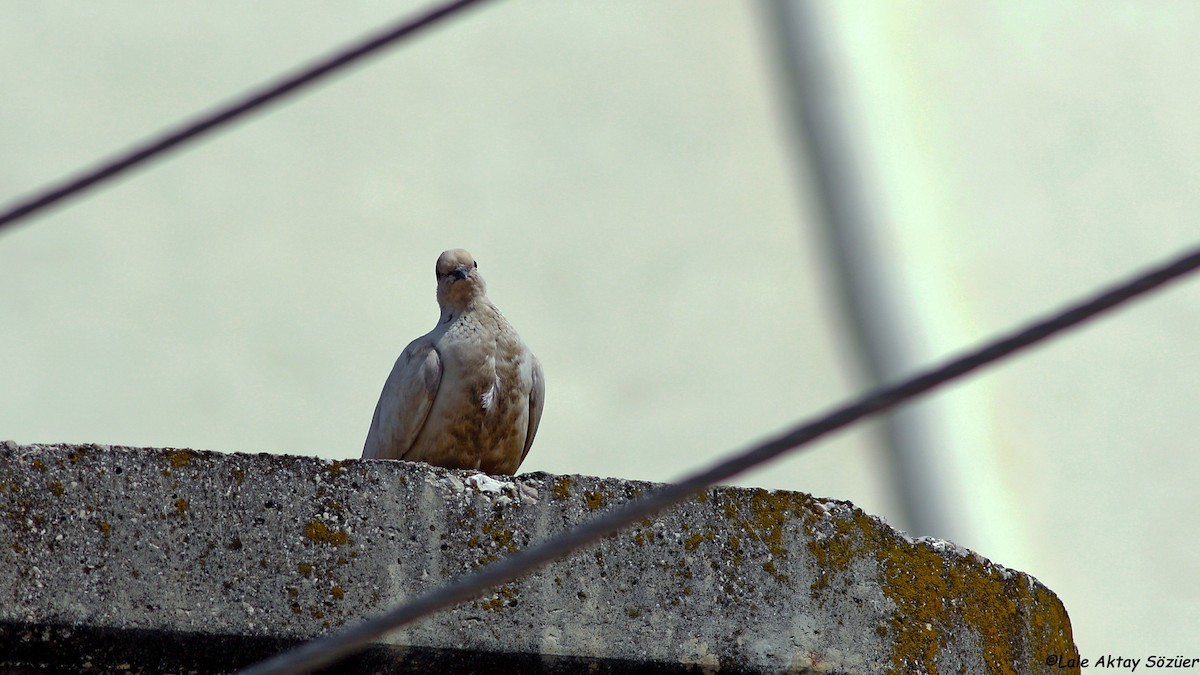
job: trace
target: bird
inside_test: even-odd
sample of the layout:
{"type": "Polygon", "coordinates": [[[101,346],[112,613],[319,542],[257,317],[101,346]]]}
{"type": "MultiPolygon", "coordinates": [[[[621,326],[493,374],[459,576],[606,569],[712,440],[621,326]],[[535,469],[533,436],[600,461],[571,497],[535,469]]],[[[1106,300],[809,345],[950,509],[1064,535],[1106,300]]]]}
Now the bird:
{"type": "Polygon", "coordinates": [[[545,389],[542,365],[498,308],[488,299],[485,283],[471,254],[463,249],[449,249],[440,254],[435,267],[440,315],[436,328],[409,343],[397,359],[382,389],[363,448],[364,459],[395,459],[416,461],[453,469],[472,469],[491,474],[514,475],[530,450],[542,417],[545,389]]]}

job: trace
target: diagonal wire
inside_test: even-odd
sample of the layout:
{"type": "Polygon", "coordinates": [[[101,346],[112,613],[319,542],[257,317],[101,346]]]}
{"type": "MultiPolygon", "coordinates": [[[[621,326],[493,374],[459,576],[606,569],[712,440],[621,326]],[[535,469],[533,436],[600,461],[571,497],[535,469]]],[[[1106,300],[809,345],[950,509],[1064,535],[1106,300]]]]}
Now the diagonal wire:
{"type": "Polygon", "coordinates": [[[221,106],[138,144],[124,152],[16,202],[0,213],[0,230],[63,200],[78,194],[154,158],[171,149],[277,101],[288,95],[403,39],[483,0],[457,0],[431,8],[420,15],[409,18],[365,38],[289,75],[251,91],[229,104],[221,106]]]}
{"type": "Polygon", "coordinates": [[[1200,267],[1200,246],[1169,262],[1113,286],[1048,317],[1036,321],[899,383],[881,387],[810,422],[804,423],[779,436],[732,455],[674,484],[669,484],[615,510],[475,572],[457,578],[379,616],[330,635],[306,643],[242,671],[242,675],[280,675],[301,672],[331,663],[397,628],[481,594],[485,589],[513,580],[541,566],[682,501],[706,487],[729,478],[856,421],[878,413],[1089,320],[1133,298],[1153,290],[1200,267]]]}

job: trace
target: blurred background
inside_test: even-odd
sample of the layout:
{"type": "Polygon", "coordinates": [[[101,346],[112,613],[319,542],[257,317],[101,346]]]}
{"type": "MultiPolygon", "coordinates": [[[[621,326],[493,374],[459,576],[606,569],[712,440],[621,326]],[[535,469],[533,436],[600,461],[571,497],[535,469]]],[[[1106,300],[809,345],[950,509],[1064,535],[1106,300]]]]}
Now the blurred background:
{"type": "MultiPolygon", "coordinates": [[[[433,264],[442,249],[465,246],[478,258],[492,296],[543,361],[549,392],[539,437],[522,469],[665,481],[829,408],[883,380],[914,371],[1161,260],[1198,241],[1200,3],[1050,2],[587,3],[501,2],[472,11],[281,106],[0,234],[0,437],[24,443],[82,442],[357,458],[383,381],[402,347],[436,323],[433,264]]],[[[1189,280],[911,406],[890,422],[860,425],[738,481],[847,500],[907,531],[950,539],[1040,579],[1065,601],[1082,654],[1173,655],[1193,649],[1200,618],[1200,465],[1194,424],[1200,396],[1200,282],[1189,280]]],[[[425,5],[416,2],[74,3],[0,3],[0,200],[24,195],[425,5]]]]}

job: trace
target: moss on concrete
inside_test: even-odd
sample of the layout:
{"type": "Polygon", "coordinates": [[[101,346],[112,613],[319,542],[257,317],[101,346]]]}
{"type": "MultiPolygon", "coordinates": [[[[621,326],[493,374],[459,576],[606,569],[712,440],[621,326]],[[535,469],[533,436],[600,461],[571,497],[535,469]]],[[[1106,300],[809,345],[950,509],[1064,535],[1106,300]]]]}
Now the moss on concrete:
{"type": "Polygon", "coordinates": [[[345,530],[335,530],[330,528],[324,523],[319,520],[312,520],[307,523],[303,531],[304,537],[313,542],[323,544],[334,546],[341,546],[350,544],[351,542],[349,535],[345,530]]]}

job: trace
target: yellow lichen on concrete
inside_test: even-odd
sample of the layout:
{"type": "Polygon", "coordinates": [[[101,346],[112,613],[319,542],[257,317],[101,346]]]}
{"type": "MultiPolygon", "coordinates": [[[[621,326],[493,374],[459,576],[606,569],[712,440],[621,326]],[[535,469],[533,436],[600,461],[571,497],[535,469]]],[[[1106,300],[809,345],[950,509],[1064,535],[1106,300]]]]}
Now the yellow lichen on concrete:
{"type": "Polygon", "coordinates": [[[655,533],[651,530],[646,530],[639,528],[636,531],[633,537],[633,541],[640,546],[642,546],[649,542],[652,543],[655,538],[655,533]]]}
{"type": "Polygon", "coordinates": [[[350,544],[350,539],[346,530],[332,530],[322,522],[318,520],[313,520],[306,525],[303,533],[305,537],[314,542],[336,546],[350,544]]]}
{"type": "Polygon", "coordinates": [[[897,672],[937,673],[935,658],[944,646],[949,619],[944,602],[950,596],[950,579],[943,567],[943,560],[935,551],[922,547],[905,546],[906,542],[881,542],[887,548],[875,551],[883,579],[883,592],[897,605],[890,622],[890,633],[893,641],[892,664],[897,672]]]}
{"type": "Polygon", "coordinates": [[[180,468],[190,464],[193,456],[192,451],[184,449],[167,449],[165,452],[168,462],[172,468],[180,468]]]}
{"type": "Polygon", "coordinates": [[[568,476],[560,476],[555,480],[551,490],[552,498],[556,500],[564,500],[568,498],[570,494],[570,489],[574,482],[572,478],[568,476]]]}
{"type": "Polygon", "coordinates": [[[708,529],[703,534],[699,533],[691,534],[684,542],[685,550],[690,552],[695,550],[703,541],[711,541],[715,539],[715,535],[713,529],[708,529]]]}
{"type": "MultiPolygon", "coordinates": [[[[513,530],[505,526],[504,521],[499,517],[494,517],[481,524],[481,530],[489,538],[496,548],[496,552],[488,552],[476,559],[476,566],[483,566],[498,558],[501,553],[514,553],[518,548],[514,541],[514,534],[513,530]]],[[[467,543],[473,547],[482,542],[478,536],[473,536],[467,543]]]]}
{"type": "Polygon", "coordinates": [[[587,509],[592,510],[596,510],[602,508],[606,503],[606,498],[600,491],[584,491],[584,502],[587,509]]]}
{"type": "Polygon", "coordinates": [[[735,567],[739,567],[741,565],[743,557],[743,553],[741,545],[741,539],[736,535],[730,534],[727,540],[727,546],[731,554],[731,561],[735,567]]]}
{"type": "MultiPolygon", "coordinates": [[[[965,626],[980,637],[983,656],[989,672],[1010,672],[1015,657],[1014,649],[1023,645],[1038,652],[1072,654],[1075,650],[1066,613],[1055,597],[1034,598],[1032,581],[1023,575],[1008,572],[979,558],[939,552],[927,544],[909,542],[891,532],[875,529],[871,547],[881,573],[883,593],[896,604],[897,609],[891,622],[893,644],[892,665],[901,672],[936,672],[936,657],[945,645],[952,626],[965,626]],[[1030,610],[1041,616],[1026,616],[1030,610]]],[[[866,519],[859,511],[856,516],[866,519]]]]}
{"type": "Polygon", "coordinates": [[[636,529],[633,536],[633,541],[641,547],[648,543],[653,543],[656,537],[655,532],[651,529],[654,524],[651,519],[647,518],[641,521],[641,526],[636,529]]]}
{"type": "Polygon", "coordinates": [[[816,594],[828,587],[830,578],[847,569],[852,560],[863,554],[866,540],[870,538],[875,525],[862,513],[855,510],[853,519],[837,518],[828,519],[835,531],[830,535],[819,536],[816,525],[820,517],[810,509],[805,512],[803,519],[803,527],[808,539],[806,547],[818,563],[818,575],[809,588],[816,594]]]}
{"type": "Polygon", "coordinates": [[[190,507],[190,501],[184,498],[180,498],[175,501],[175,507],[177,514],[181,517],[186,517],[190,507]]]}
{"type": "MultiPolygon", "coordinates": [[[[788,558],[788,549],[784,544],[784,533],[789,523],[801,524],[812,500],[807,494],[780,491],[771,492],[759,489],[746,491],[748,499],[744,505],[736,499],[732,491],[725,493],[722,507],[727,519],[738,525],[746,538],[763,543],[771,556],[760,565],[779,582],[789,582],[789,577],[778,570],[774,560],[788,558]]],[[[741,538],[736,540],[740,550],[741,538]]]]}
{"type": "Polygon", "coordinates": [[[1020,574],[1010,574],[980,558],[939,551],[926,543],[909,541],[854,508],[849,515],[839,515],[819,523],[823,516],[809,510],[804,517],[807,547],[822,572],[810,588],[817,594],[828,588],[829,579],[847,571],[856,560],[872,559],[880,573],[882,591],[896,606],[888,625],[877,629],[891,636],[893,647],[891,662],[893,672],[937,673],[937,657],[946,646],[954,626],[964,626],[979,636],[988,672],[1011,672],[1015,648],[1025,644],[1038,651],[1038,658],[1075,651],[1065,610],[1055,597],[1020,574]],[[1027,617],[1025,611],[1035,611],[1035,616],[1027,617]]]}
{"type": "MultiPolygon", "coordinates": [[[[1034,647],[1033,656],[1036,663],[1047,663],[1050,656],[1058,656],[1078,653],[1074,641],[1069,616],[1060,599],[1049,589],[1039,584],[1031,587],[1026,586],[1022,605],[1031,611],[1025,623],[1028,630],[1027,643],[1034,647]]],[[[1073,669],[1064,669],[1063,673],[1073,673],[1077,675],[1080,671],[1078,665],[1073,669]]]]}
{"type": "Polygon", "coordinates": [[[511,544],[514,534],[512,530],[504,527],[502,522],[496,522],[490,521],[484,523],[482,527],[483,531],[490,536],[495,544],[500,548],[511,552],[516,550],[516,547],[511,544]]]}
{"type": "Polygon", "coordinates": [[[485,610],[495,612],[500,611],[503,607],[512,605],[514,600],[518,596],[518,591],[515,585],[507,584],[498,589],[497,593],[487,600],[479,603],[479,607],[485,610]]]}

